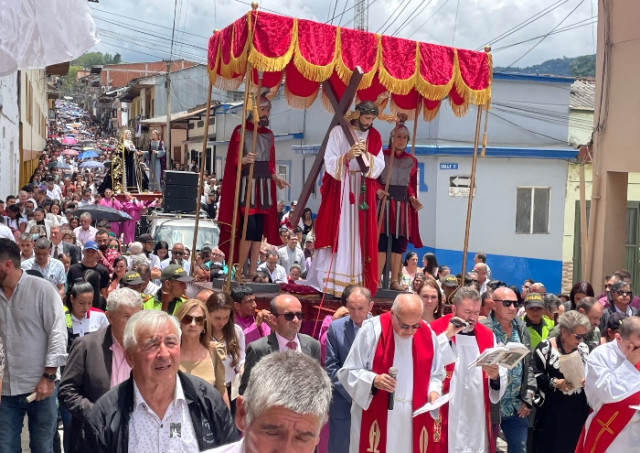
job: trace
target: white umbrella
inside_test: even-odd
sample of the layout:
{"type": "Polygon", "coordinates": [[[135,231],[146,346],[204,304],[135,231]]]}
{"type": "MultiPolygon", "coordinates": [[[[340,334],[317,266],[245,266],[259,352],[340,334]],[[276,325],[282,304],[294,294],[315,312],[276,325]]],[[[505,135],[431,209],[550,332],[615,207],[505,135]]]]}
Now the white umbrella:
{"type": "Polygon", "coordinates": [[[0,76],[8,75],[17,70],[34,69],[41,69],[47,66],[73,60],[91,48],[98,42],[97,29],[86,1],[70,0],[0,0],[0,72],[0,76]]]}

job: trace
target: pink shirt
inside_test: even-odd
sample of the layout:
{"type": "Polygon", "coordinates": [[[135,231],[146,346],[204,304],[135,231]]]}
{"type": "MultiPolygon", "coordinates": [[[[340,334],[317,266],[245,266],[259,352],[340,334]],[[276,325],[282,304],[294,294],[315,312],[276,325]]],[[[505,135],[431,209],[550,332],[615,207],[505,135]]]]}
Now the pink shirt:
{"type": "MultiPolygon", "coordinates": [[[[284,352],[291,350],[287,345],[290,341],[285,338],[281,336],[276,332],[275,334],[279,345],[279,351],[284,352]]],[[[297,334],[296,336],[292,341],[296,343],[296,350],[297,352],[301,352],[301,346],[297,334]]]]}
{"type": "Polygon", "coordinates": [[[264,322],[258,327],[255,322],[255,320],[252,316],[246,317],[241,317],[235,314],[235,323],[241,327],[245,336],[245,349],[248,345],[248,344],[263,337],[270,335],[271,332],[269,326],[264,322]]]}
{"type": "Polygon", "coordinates": [[[113,353],[112,360],[112,368],[110,386],[112,388],[126,380],[130,377],[131,369],[125,358],[124,349],[112,335],[113,344],[110,348],[113,353]]]}

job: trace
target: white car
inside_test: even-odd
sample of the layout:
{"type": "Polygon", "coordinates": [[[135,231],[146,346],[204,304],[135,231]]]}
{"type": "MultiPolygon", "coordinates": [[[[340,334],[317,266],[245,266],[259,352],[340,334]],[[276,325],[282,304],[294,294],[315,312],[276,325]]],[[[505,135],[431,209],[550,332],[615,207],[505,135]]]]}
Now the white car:
{"type": "MultiPolygon", "coordinates": [[[[149,217],[150,227],[150,233],[153,237],[155,242],[162,241],[167,241],[170,251],[174,243],[180,242],[186,247],[191,249],[193,245],[194,232],[195,226],[195,215],[181,215],[157,213],[149,217]]],[[[200,250],[203,246],[207,245],[213,248],[218,246],[220,231],[215,220],[210,219],[205,216],[201,216],[199,222],[196,250],[200,250]]]]}

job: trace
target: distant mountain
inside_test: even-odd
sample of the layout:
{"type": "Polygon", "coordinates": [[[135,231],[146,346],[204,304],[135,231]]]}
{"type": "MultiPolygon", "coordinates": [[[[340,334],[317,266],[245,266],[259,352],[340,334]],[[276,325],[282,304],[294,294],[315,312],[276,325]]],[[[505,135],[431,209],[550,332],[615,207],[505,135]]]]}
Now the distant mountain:
{"type": "Polygon", "coordinates": [[[548,60],[540,64],[521,68],[517,67],[504,68],[502,67],[494,67],[495,72],[521,73],[530,74],[541,74],[562,76],[583,77],[595,77],[595,55],[586,55],[572,58],[565,57],[548,60]]]}

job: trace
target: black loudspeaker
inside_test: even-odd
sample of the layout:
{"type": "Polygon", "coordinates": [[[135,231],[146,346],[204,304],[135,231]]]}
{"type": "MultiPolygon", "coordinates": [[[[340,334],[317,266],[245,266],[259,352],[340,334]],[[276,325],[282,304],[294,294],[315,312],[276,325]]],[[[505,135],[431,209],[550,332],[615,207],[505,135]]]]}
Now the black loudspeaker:
{"type": "Polygon", "coordinates": [[[197,190],[199,175],[198,173],[178,171],[165,171],[164,178],[164,192],[163,203],[164,211],[190,213],[195,213],[196,206],[197,190]]]}

